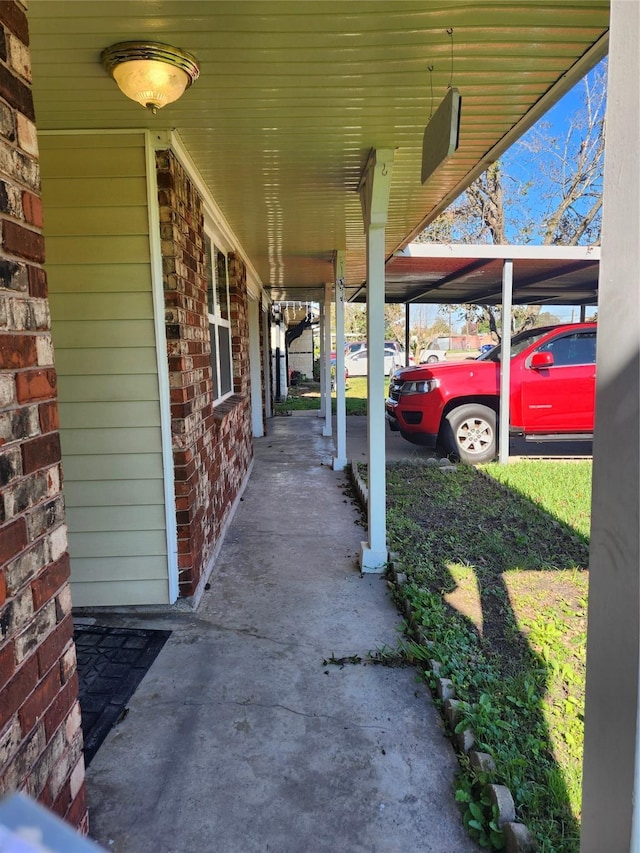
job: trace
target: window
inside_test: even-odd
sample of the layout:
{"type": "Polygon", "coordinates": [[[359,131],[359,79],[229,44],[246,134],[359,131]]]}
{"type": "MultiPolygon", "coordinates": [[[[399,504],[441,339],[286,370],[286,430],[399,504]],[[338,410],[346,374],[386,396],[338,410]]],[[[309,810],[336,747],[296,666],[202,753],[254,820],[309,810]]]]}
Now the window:
{"type": "Polygon", "coordinates": [[[233,387],[231,338],[227,260],[225,254],[215,247],[209,237],[205,236],[208,314],[211,348],[211,361],[214,401],[231,394],[233,387]]]}
{"type": "Polygon", "coordinates": [[[594,331],[585,333],[575,333],[552,339],[541,346],[539,351],[549,351],[553,353],[554,359],[554,366],[575,366],[595,363],[596,353],[596,335],[594,331]]]}

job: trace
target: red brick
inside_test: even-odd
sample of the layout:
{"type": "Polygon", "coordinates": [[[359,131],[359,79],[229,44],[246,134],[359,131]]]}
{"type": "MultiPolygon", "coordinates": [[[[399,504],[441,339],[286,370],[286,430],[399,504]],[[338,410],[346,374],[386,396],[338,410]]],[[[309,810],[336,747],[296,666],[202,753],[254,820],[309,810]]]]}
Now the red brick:
{"type": "Polygon", "coordinates": [[[71,803],[70,780],[68,779],[64,784],[58,795],[50,808],[54,813],[63,818],[68,813],[71,803]]]}
{"type": "Polygon", "coordinates": [[[4,572],[0,572],[0,607],[5,604],[6,598],[6,594],[7,590],[6,581],[5,577],[4,572]]]}
{"type": "Polygon", "coordinates": [[[37,364],[37,359],[35,338],[26,335],[16,334],[4,334],[0,336],[0,369],[16,369],[28,367],[37,364]]]}
{"type": "Polygon", "coordinates": [[[33,99],[30,87],[26,85],[5,66],[0,64],[0,97],[32,121],[35,121],[35,115],[33,103],[33,99]]]}
{"type": "Polygon", "coordinates": [[[7,722],[20,707],[36,686],[38,678],[38,667],[35,655],[26,661],[16,672],[3,690],[0,706],[0,731],[7,722]]]}
{"type": "Polygon", "coordinates": [[[29,35],[27,19],[25,14],[18,4],[9,0],[3,0],[0,3],[0,22],[4,24],[8,30],[12,33],[25,45],[29,46],[29,35]]]}
{"type": "Polygon", "coordinates": [[[46,433],[58,430],[59,428],[59,412],[57,402],[46,402],[40,404],[38,408],[40,426],[42,433],[46,433]]]}
{"type": "Polygon", "coordinates": [[[28,734],[57,696],[61,687],[59,671],[57,667],[53,667],[26,700],[19,711],[19,717],[24,737],[28,734]]]}
{"type": "Polygon", "coordinates": [[[24,190],[22,198],[23,209],[26,221],[29,224],[39,228],[43,228],[43,211],[42,200],[34,194],[24,190]]]}
{"type": "Polygon", "coordinates": [[[45,569],[31,584],[33,597],[34,609],[38,610],[48,601],[52,598],[69,577],[70,571],[69,555],[66,552],[57,562],[52,564],[45,569]]]}
{"type": "Polygon", "coordinates": [[[22,446],[23,464],[23,472],[26,475],[44,467],[49,467],[60,462],[61,457],[60,440],[58,433],[50,433],[45,435],[24,443],[22,446]]]}
{"type": "Polygon", "coordinates": [[[87,813],[87,801],[86,786],[84,783],[78,792],[78,794],[64,817],[67,822],[81,831],[88,832],[87,813]]]}
{"type": "Polygon", "coordinates": [[[29,286],[29,291],[31,296],[39,298],[46,298],[48,294],[48,290],[46,273],[41,267],[29,266],[28,270],[29,286]]]}
{"type": "Polygon", "coordinates": [[[16,379],[16,385],[18,401],[24,403],[40,399],[51,399],[56,397],[57,378],[56,371],[51,368],[42,370],[34,370],[17,374],[16,379]]]}
{"type": "Polygon", "coordinates": [[[0,529],[0,563],[6,563],[23,550],[27,542],[25,518],[21,517],[0,529]]]}
{"type": "Polygon", "coordinates": [[[41,644],[37,651],[38,666],[40,675],[45,673],[60,660],[64,652],[71,642],[73,635],[73,625],[71,615],[67,615],[49,635],[44,643],[41,644]]]}
{"type": "Polygon", "coordinates": [[[8,641],[0,650],[0,690],[3,688],[13,675],[15,671],[15,654],[13,641],[8,641]]]}
{"type": "Polygon", "coordinates": [[[45,732],[47,740],[51,738],[60,725],[65,721],[69,714],[78,697],[78,684],[76,680],[71,679],[64,685],[47,710],[44,717],[45,732]]]}
{"type": "Polygon", "coordinates": [[[42,234],[36,231],[31,230],[9,220],[2,221],[2,244],[6,252],[26,259],[35,261],[40,263],[44,263],[44,239],[42,234]]]}

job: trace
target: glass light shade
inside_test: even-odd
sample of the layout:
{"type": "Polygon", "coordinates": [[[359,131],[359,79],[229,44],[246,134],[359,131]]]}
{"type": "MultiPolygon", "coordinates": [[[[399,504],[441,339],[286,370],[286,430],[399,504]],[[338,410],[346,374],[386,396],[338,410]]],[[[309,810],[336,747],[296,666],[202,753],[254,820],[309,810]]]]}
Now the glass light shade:
{"type": "Polygon", "coordinates": [[[107,48],[102,52],[101,57],[104,67],[114,78],[121,91],[128,97],[155,113],[164,106],[177,100],[184,92],[199,76],[199,70],[196,58],[182,49],[155,42],[120,42],[107,48]]]}
{"type": "Polygon", "coordinates": [[[113,76],[122,92],[129,98],[154,111],[180,98],[190,81],[189,77],[186,72],[179,68],[158,60],[140,59],[121,63],[113,69],[113,76]]]}

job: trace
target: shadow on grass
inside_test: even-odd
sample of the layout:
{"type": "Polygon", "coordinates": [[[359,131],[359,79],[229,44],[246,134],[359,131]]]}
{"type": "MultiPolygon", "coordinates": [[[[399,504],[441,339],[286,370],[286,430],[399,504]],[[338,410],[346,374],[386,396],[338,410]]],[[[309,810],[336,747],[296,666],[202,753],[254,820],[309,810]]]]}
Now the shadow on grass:
{"type": "Polygon", "coordinates": [[[508,786],[514,798],[518,818],[535,834],[540,851],[578,852],[584,688],[584,640],[586,636],[586,547],[534,503],[501,487],[472,468],[459,466],[456,473],[443,473],[435,467],[399,464],[387,467],[389,544],[400,556],[408,576],[407,594],[430,642],[429,656],[441,661],[441,675],[453,679],[462,717],[461,727],[471,727],[477,740],[474,748],[491,753],[498,765],[494,774],[474,774],[462,759],[467,772],[459,782],[458,799],[476,801],[470,832],[490,844],[491,809],[482,803],[481,785],[489,781],[508,786]],[[477,821],[478,805],[483,809],[484,819],[477,821]]]}

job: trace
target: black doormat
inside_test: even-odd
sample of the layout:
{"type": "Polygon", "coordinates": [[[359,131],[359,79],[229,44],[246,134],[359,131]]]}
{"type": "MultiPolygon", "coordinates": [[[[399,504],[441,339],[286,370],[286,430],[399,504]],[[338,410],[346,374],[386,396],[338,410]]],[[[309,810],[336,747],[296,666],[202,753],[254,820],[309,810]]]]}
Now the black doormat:
{"type": "Polygon", "coordinates": [[[74,625],[74,636],[76,647],[85,762],[87,767],[110,730],[125,712],[126,705],[170,635],[172,631],[103,627],[92,625],[74,625]]]}

